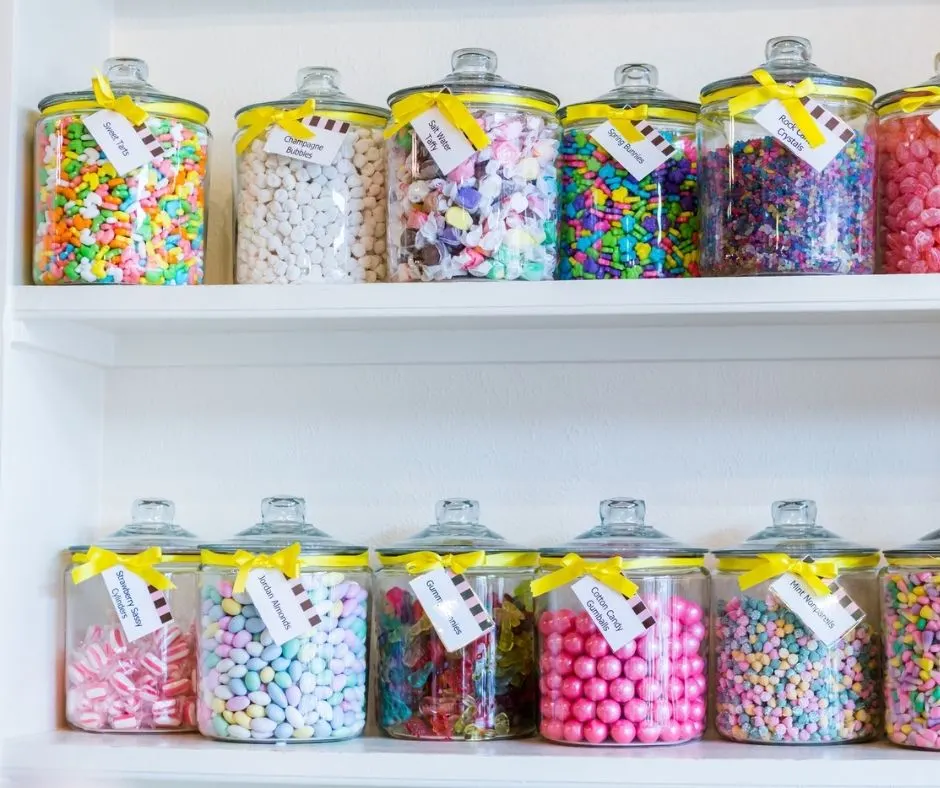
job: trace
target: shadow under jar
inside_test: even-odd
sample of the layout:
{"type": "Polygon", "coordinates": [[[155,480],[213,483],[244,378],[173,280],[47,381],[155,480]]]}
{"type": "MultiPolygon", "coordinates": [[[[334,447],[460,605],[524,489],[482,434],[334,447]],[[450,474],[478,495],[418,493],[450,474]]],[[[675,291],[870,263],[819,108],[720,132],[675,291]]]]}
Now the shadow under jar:
{"type": "Polygon", "coordinates": [[[552,280],[557,258],[556,156],[558,149],[557,97],[547,92],[510,83],[496,74],[496,53],[485,49],[459,49],[452,55],[452,73],[435,83],[397,91],[388,98],[392,113],[391,137],[388,142],[389,214],[389,280],[402,282],[464,279],[499,280],[552,280]],[[414,119],[407,110],[414,101],[435,109],[442,94],[459,102],[471,114],[476,133],[485,132],[485,143],[447,173],[433,159],[424,142],[410,124],[414,119]]]}
{"type": "Polygon", "coordinates": [[[835,744],[867,741],[880,735],[882,722],[881,667],[882,649],[878,612],[876,570],[880,558],[875,550],[849,542],[816,524],[816,505],[812,500],[778,501],[772,506],[773,524],[732,549],[714,551],[719,563],[713,578],[713,645],[715,652],[715,678],[716,728],[721,735],[733,741],[773,744],[835,744]],[[770,586],[783,578],[786,585],[795,581],[817,612],[800,607],[803,617],[794,612],[770,586]],[[828,605],[840,606],[857,622],[838,637],[826,629],[828,621],[838,622],[828,605]],[[831,593],[813,592],[810,582],[822,583],[831,593]],[[828,585],[835,576],[837,585],[828,585]]]}
{"type": "Polygon", "coordinates": [[[149,84],[147,63],[133,58],[110,58],[104,64],[104,80],[93,79],[93,90],[55,94],[42,99],[35,137],[35,238],[33,264],[33,282],[43,285],[68,284],[183,285],[202,284],[204,279],[209,147],[208,111],[198,103],[164,94],[149,84]],[[147,114],[138,132],[143,144],[158,154],[151,160],[121,175],[86,126],[86,118],[106,108],[98,94],[110,90],[119,102],[130,100],[147,114]]]}
{"type": "Polygon", "coordinates": [[[530,586],[537,559],[536,554],[515,546],[478,522],[479,508],[477,501],[454,499],[437,503],[437,522],[411,538],[378,551],[382,567],[376,574],[378,601],[376,609],[379,726],[392,738],[467,741],[524,737],[535,732],[537,680],[535,658],[535,627],[530,586]],[[448,651],[411,585],[436,569],[444,569],[468,607],[482,633],[462,648],[448,651]],[[467,597],[471,590],[477,599],[467,597]]]}
{"type": "Polygon", "coordinates": [[[214,739],[255,743],[301,743],[338,741],[362,735],[367,715],[368,623],[371,576],[367,548],[343,543],[305,521],[305,500],[283,495],[262,500],[262,521],[227,541],[203,546],[200,574],[200,617],[198,719],[200,733],[214,739]],[[251,579],[258,579],[253,598],[251,579]],[[285,618],[295,623],[288,631],[285,618]],[[283,639],[296,631],[303,633],[283,639]]]}
{"type": "Polygon", "coordinates": [[[622,497],[600,502],[600,524],[563,545],[539,551],[542,568],[532,588],[537,597],[540,673],[540,732],[547,740],[569,744],[618,746],[686,743],[701,738],[706,727],[709,576],[704,566],[705,550],[684,545],[645,523],[645,502],[622,497]],[[571,586],[589,594],[583,603],[571,586]]]}
{"type": "Polygon", "coordinates": [[[882,619],[885,640],[884,685],[886,730],[889,741],[901,746],[940,751],[940,531],[933,531],[914,543],[884,552],[887,565],[879,573],[882,619]]]}
{"type": "MultiPolygon", "coordinates": [[[[702,224],[701,272],[705,276],[742,276],[776,274],[871,274],[875,264],[876,214],[876,116],[871,104],[876,90],[861,80],[829,74],[812,63],[810,41],[796,37],[771,38],[766,47],[767,61],[751,74],[711,83],[702,89],[699,123],[699,175],[702,224]],[[848,140],[832,160],[819,170],[789,149],[755,118],[775,96],[775,88],[762,88],[755,75],[768,76],[779,85],[805,87],[825,113],[814,123],[823,128],[835,117],[843,122],[834,126],[832,146],[848,140]],[[731,110],[735,101],[750,104],[753,95],[758,104],[736,113],[731,110]]],[[[786,107],[779,107],[778,123],[804,150],[811,147],[786,107]]]]}
{"type": "Polygon", "coordinates": [[[66,578],[66,722],[85,731],[115,733],[161,733],[191,731],[196,729],[195,695],[198,544],[194,535],[173,523],[175,508],[172,502],[158,499],[139,499],[133,505],[131,523],[94,545],[70,547],[73,566],[66,578]]]}

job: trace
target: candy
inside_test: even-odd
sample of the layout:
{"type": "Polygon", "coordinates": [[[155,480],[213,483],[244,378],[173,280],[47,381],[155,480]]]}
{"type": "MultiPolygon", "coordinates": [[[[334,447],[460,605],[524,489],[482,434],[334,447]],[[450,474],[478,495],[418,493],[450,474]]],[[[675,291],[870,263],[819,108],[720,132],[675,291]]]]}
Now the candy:
{"type": "MultiPolygon", "coordinates": [[[[880,638],[875,627],[864,621],[829,649],[815,637],[792,612],[771,595],[767,599],[745,596],[720,601],[716,626],[717,729],[724,737],[741,741],[783,743],[819,743],[857,741],[872,738],[880,732],[882,704],[880,690],[880,638]]],[[[690,715],[697,716],[697,701],[692,701],[690,715]]]]}
{"type": "Polygon", "coordinates": [[[384,141],[381,128],[351,127],[333,165],[322,165],[264,152],[265,137],[254,140],[238,162],[236,201],[237,238],[236,280],[240,283],[348,283],[384,281],[387,276],[386,253],[386,198],[384,141]]]}
{"type": "Polygon", "coordinates": [[[902,571],[892,568],[882,579],[882,606],[886,656],[884,682],[887,736],[894,744],[927,749],[940,749],[940,639],[940,574],[934,571],[902,571]]]}
{"type": "Polygon", "coordinates": [[[770,274],[872,274],[875,249],[875,156],[874,123],[864,131],[858,131],[831,163],[820,173],[770,136],[735,141],[732,147],[706,148],[700,162],[702,225],[701,274],[723,276],[770,274]]]}
{"type": "Polygon", "coordinates": [[[407,588],[395,586],[386,591],[377,618],[378,625],[380,726],[391,735],[402,739],[473,740],[523,736],[535,731],[536,675],[534,660],[534,621],[528,583],[522,583],[513,595],[498,593],[504,583],[494,578],[467,576],[497,626],[459,651],[447,653],[420,604],[407,588]]]}
{"type": "Polygon", "coordinates": [[[557,125],[552,117],[510,110],[474,109],[470,111],[490,137],[490,145],[476,153],[445,177],[410,126],[402,129],[388,142],[389,194],[389,278],[393,281],[430,281],[463,278],[551,280],[556,264],[556,183],[557,125]]]}
{"type": "Polygon", "coordinates": [[[662,132],[679,152],[639,182],[631,175],[583,129],[569,128],[563,132],[559,158],[561,228],[558,279],[646,278],[698,276],[698,201],[696,175],[697,155],[694,137],[676,135],[666,130],[662,132]]]}
{"type": "Polygon", "coordinates": [[[195,728],[192,719],[187,722],[177,712],[181,704],[192,704],[194,698],[190,678],[196,666],[195,632],[184,633],[177,624],[170,624],[130,643],[117,624],[89,629],[85,639],[79,641],[66,653],[66,719],[72,726],[91,731],[151,731],[157,729],[191,730],[195,728]],[[166,653],[168,640],[172,638],[175,647],[184,651],[172,672],[159,655],[166,653]]]}
{"type": "Polygon", "coordinates": [[[940,131],[927,119],[929,111],[919,114],[882,119],[879,128],[880,192],[880,215],[883,246],[881,268],[885,273],[940,273],[940,153],[940,131]]]}
{"type": "Polygon", "coordinates": [[[198,717],[200,733],[213,738],[264,741],[303,740],[338,740],[360,735],[366,722],[368,590],[348,576],[338,572],[306,572],[300,575],[308,597],[322,618],[319,624],[304,635],[276,645],[247,594],[234,594],[230,579],[204,572],[199,668],[198,717]],[[240,638],[241,647],[227,651],[228,656],[219,659],[221,648],[225,654],[225,638],[236,618],[225,614],[236,604],[241,606],[239,614],[244,617],[244,627],[235,634],[249,633],[250,639],[240,638]]]}
{"type": "Polygon", "coordinates": [[[36,161],[38,181],[33,276],[36,284],[110,283],[162,285],[201,284],[204,272],[205,192],[208,134],[203,126],[184,120],[150,114],[144,123],[165,151],[161,156],[120,178],[84,125],[85,113],[68,112],[42,117],[36,131],[36,161]]]}
{"type": "MultiPolygon", "coordinates": [[[[545,611],[539,615],[540,651],[542,664],[540,733],[549,740],[598,744],[648,744],[684,742],[702,737],[705,726],[704,705],[698,683],[705,684],[706,670],[703,654],[706,646],[701,607],[693,601],[682,598],[677,617],[664,616],[649,632],[613,654],[586,611],[565,608],[545,611]],[[557,673],[559,666],[547,648],[552,635],[562,635],[564,643],[601,656],[580,656],[574,661],[589,660],[595,671],[587,679],[557,673]],[[679,656],[674,659],[659,657],[661,653],[668,654],[671,644],[684,640],[695,649],[692,660],[679,656]],[[693,699],[701,706],[701,716],[684,729],[680,725],[688,720],[693,699]],[[685,667],[688,683],[679,680],[680,663],[685,667]],[[664,698],[664,686],[673,688],[672,697],[664,698]],[[560,693],[552,687],[561,679],[560,693]]],[[[654,595],[644,599],[651,610],[660,604],[654,595]]],[[[582,674],[592,670],[582,661],[582,674]]]]}

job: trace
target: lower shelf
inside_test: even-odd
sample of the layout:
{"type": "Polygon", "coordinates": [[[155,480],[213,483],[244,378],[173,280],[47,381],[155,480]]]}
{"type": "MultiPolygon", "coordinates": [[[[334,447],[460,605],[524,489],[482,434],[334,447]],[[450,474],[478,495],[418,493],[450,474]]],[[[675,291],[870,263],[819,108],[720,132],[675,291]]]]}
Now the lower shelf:
{"type": "Polygon", "coordinates": [[[413,742],[368,737],[337,744],[255,746],[213,742],[197,736],[109,736],[64,731],[33,737],[8,739],[3,750],[4,770],[14,785],[114,785],[219,783],[253,785],[378,786],[472,788],[506,788],[510,786],[628,786],[796,788],[864,788],[899,784],[910,788],[940,785],[936,769],[940,754],[905,750],[882,743],[827,747],[778,747],[710,741],[675,747],[621,749],[568,747],[548,744],[536,739],[477,744],[413,742]]]}

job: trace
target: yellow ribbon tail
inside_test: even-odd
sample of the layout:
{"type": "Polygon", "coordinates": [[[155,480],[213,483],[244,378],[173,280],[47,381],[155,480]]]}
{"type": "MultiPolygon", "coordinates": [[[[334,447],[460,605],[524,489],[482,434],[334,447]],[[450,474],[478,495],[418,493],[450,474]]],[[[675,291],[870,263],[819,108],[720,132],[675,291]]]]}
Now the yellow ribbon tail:
{"type": "Polygon", "coordinates": [[[762,583],[787,573],[796,574],[804,581],[813,593],[819,596],[829,595],[831,591],[821,578],[832,579],[838,577],[838,568],[834,562],[823,561],[808,563],[801,560],[791,558],[784,554],[761,554],[755,559],[762,562],[740,575],[738,579],[739,586],[743,592],[762,583]]]}
{"type": "Polygon", "coordinates": [[[384,132],[385,138],[390,138],[420,115],[435,106],[451,124],[465,135],[472,146],[477,150],[481,150],[489,145],[489,138],[467,107],[459,97],[447,92],[430,93],[430,92],[411,94],[395,103],[392,108],[393,117],[391,122],[384,132]]]}
{"type": "Polygon", "coordinates": [[[539,596],[571,583],[586,575],[588,575],[612,588],[628,599],[638,592],[638,586],[622,574],[623,559],[617,556],[596,562],[586,561],[576,554],[571,553],[560,559],[543,559],[543,566],[558,565],[559,569],[532,582],[531,589],[533,596],[539,596]]]}
{"type": "Polygon", "coordinates": [[[795,98],[781,101],[784,107],[797,127],[806,139],[811,148],[816,148],[825,143],[825,136],[802,102],[795,98]]]}
{"type": "Polygon", "coordinates": [[[151,547],[135,555],[124,556],[96,546],[91,546],[87,553],[76,554],[72,560],[79,564],[71,572],[72,581],[76,585],[116,566],[121,566],[137,575],[141,580],[158,589],[164,591],[176,588],[171,579],[153,567],[162,562],[162,550],[158,547],[151,547]]]}
{"type": "Polygon", "coordinates": [[[287,578],[295,578],[299,576],[300,570],[300,543],[295,543],[271,555],[262,553],[256,554],[243,550],[238,550],[233,554],[222,554],[203,549],[201,557],[204,565],[227,567],[238,569],[233,588],[234,593],[241,593],[245,590],[247,581],[252,571],[256,569],[275,569],[283,573],[287,578]]]}
{"type": "Polygon", "coordinates": [[[777,83],[765,69],[758,69],[751,73],[760,86],[741,94],[730,98],[728,102],[729,114],[734,117],[773,100],[779,100],[794,123],[812,148],[817,148],[825,142],[825,137],[814,120],[800,100],[816,91],[816,87],[812,80],[808,78],[803,80],[795,86],[777,83]]]}
{"type": "Polygon", "coordinates": [[[92,80],[92,87],[96,100],[101,107],[117,112],[126,118],[133,126],[140,126],[148,117],[148,112],[135,103],[130,96],[124,95],[116,99],[107,77],[97,72],[92,80]]]}
{"type": "Polygon", "coordinates": [[[259,107],[240,114],[237,119],[238,124],[243,130],[236,144],[236,152],[239,156],[246,151],[253,141],[262,135],[275,124],[296,139],[307,140],[314,138],[316,133],[309,127],[300,122],[303,118],[311,116],[316,112],[316,103],[314,99],[308,99],[303,105],[292,110],[283,110],[272,107],[259,107]]]}

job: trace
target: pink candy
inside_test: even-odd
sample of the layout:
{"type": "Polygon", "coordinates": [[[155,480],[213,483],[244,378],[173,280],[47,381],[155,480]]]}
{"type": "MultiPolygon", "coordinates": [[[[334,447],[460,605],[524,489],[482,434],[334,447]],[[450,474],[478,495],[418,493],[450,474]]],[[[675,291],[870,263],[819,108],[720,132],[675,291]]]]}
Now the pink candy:
{"type": "Polygon", "coordinates": [[[539,618],[541,677],[541,733],[548,740],[595,745],[666,744],[685,742],[702,736],[705,726],[706,663],[703,657],[706,632],[702,607],[690,600],[674,596],[665,603],[653,597],[644,601],[660,622],[644,636],[613,653],[587,613],[565,609],[543,612],[539,618]]]}
{"type": "Polygon", "coordinates": [[[196,729],[196,716],[193,680],[196,664],[195,634],[183,632],[176,624],[170,624],[130,644],[119,627],[90,627],[81,643],[66,655],[67,703],[66,716],[69,723],[81,729],[93,731],[135,731],[196,729]]]}

